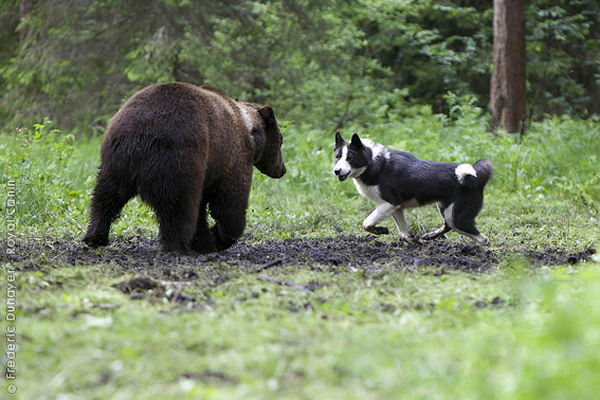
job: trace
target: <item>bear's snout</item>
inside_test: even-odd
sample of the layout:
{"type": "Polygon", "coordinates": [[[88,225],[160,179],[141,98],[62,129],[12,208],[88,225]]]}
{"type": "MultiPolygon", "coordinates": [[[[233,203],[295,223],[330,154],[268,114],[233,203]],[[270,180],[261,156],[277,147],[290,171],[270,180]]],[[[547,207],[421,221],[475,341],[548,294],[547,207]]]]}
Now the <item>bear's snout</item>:
{"type": "Polygon", "coordinates": [[[282,165],[282,168],[281,168],[279,176],[277,176],[277,179],[281,178],[286,174],[287,170],[285,166],[286,165],[282,165]]]}
{"type": "Polygon", "coordinates": [[[282,164],[280,168],[279,168],[274,171],[261,171],[264,173],[268,176],[275,179],[279,179],[283,177],[286,174],[287,170],[284,164],[282,164]]]}

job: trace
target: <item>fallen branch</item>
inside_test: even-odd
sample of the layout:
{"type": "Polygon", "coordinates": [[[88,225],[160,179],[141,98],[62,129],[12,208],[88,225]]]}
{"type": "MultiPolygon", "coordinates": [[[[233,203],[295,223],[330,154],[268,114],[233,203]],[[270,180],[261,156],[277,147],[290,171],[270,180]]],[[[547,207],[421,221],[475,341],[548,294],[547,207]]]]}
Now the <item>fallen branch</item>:
{"type": "Polygon", "coordinates": [[[266,263],[262,265],[253,272],[257,273],[262,272],[274,266],[281,264],[283,261],[283,259],[279,258],[281,259],[276,259],[266,263]]]}
{"type": "Polygon", "coordinates": [[[311,291],[307,289],[303,286],[297,283],[288,280],[284,280],[265,274],[258,274],[257,279],[275,283],[279,285],[291,287],[302,291],[306,293],[310,293],[311,291]]]}

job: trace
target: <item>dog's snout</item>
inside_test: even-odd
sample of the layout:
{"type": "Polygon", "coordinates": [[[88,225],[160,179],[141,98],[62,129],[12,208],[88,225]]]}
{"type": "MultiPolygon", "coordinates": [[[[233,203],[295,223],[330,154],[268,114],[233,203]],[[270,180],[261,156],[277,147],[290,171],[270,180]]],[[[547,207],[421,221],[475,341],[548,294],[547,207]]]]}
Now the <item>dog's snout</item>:
{"type": "Polygon", "coordinates": [[[334,174],[336,175],[340,175],[341,170],[340,168],[336,168],[335,170],[334,168],[334,174]]]}

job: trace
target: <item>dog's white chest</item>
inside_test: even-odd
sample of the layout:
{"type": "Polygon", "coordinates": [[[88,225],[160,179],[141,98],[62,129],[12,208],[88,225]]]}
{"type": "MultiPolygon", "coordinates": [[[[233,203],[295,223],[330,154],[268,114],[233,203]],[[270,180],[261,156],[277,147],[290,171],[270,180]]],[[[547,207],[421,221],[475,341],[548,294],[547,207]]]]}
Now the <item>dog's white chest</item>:
{"type": "Polygon", "coordinates": [[[380,190],[378,185],[369,186],[365,184],[361,181],[359,179],[353,178],[353,182],[357,190],[361,195],[374,201],[378,203],[382,201],[380,190]]]}

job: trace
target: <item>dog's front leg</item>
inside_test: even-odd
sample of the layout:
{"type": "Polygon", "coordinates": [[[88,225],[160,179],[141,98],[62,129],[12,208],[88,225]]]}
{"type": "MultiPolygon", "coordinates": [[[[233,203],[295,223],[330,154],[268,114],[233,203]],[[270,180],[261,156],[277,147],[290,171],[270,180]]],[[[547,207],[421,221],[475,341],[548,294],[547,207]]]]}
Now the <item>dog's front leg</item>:
{"type": "Polygon", "coordinates": [[[379,203],[376,208],[363,222],[363,228],[368,232],[378,235],[384,234],[388,234],[390,232],[386,227],[376,226],[376,224],[392,215],[396,207],[389,203],[379,203]]]}
{"type": "Polygon", "coordinates": [[[398,229],[400,235],[402,239],[409,241],[414,241],[414,237],[410,234],[408,224],[404,215],[404,210],[401,208],[397,208],[393,214],[393,218],[398,229]]]}

